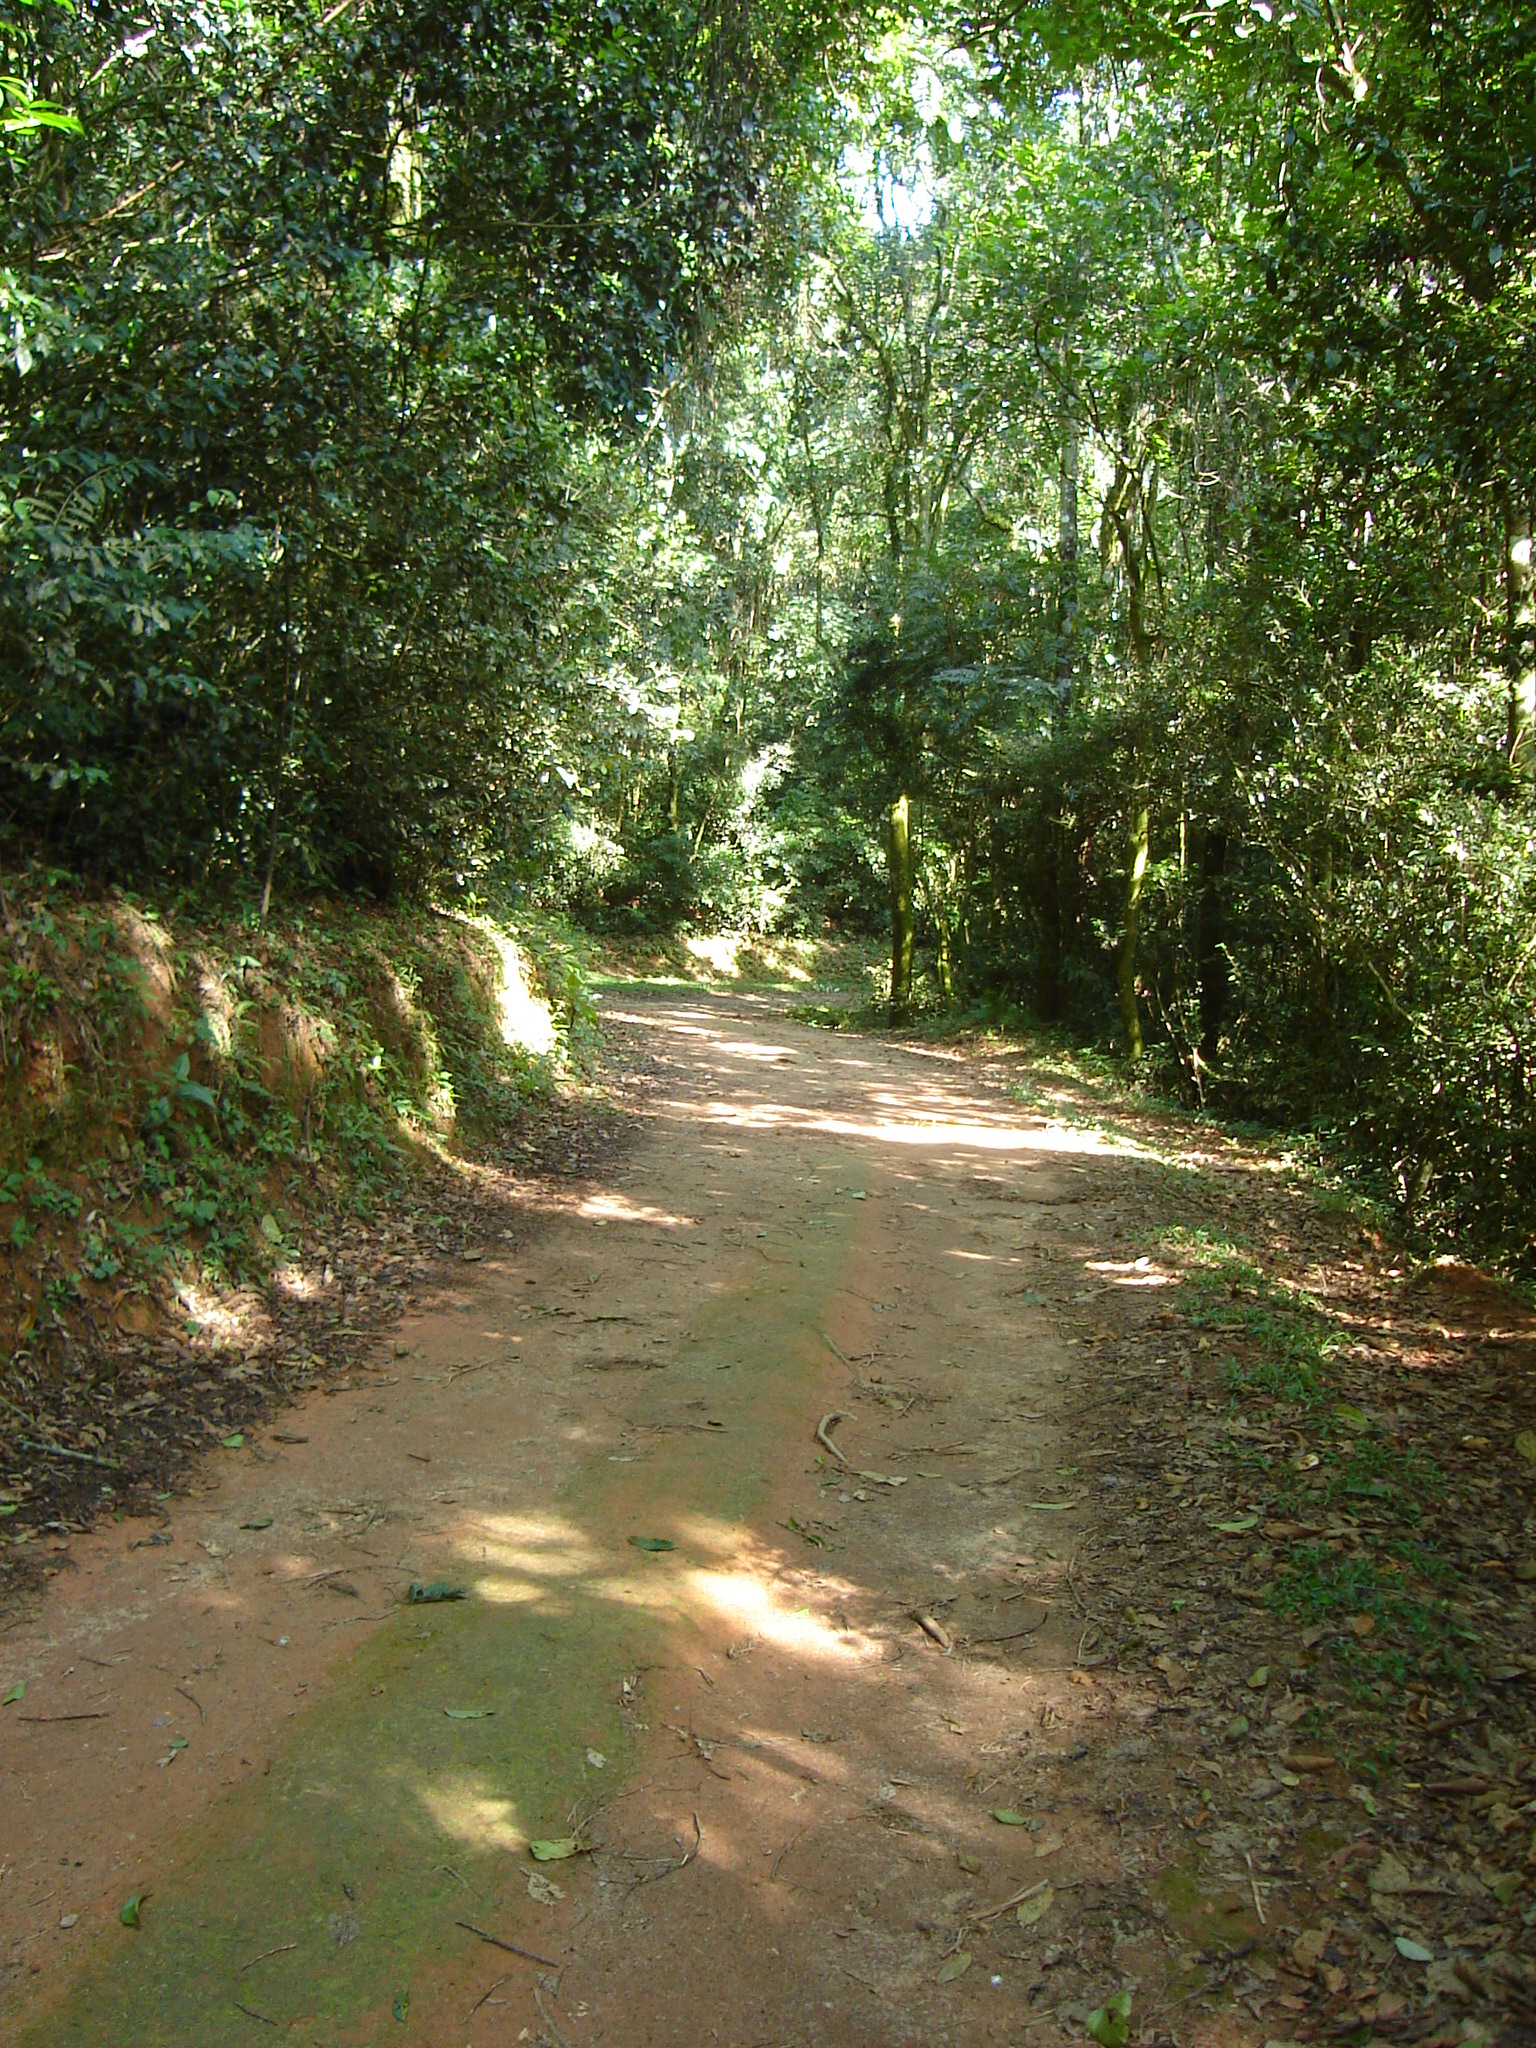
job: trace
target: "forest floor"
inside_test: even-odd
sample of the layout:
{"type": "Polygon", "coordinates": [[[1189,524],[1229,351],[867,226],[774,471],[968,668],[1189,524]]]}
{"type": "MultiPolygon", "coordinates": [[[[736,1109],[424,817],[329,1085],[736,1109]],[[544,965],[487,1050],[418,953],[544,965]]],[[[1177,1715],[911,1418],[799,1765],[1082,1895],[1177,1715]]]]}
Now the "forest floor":
{"type": "Polygon", "coordinates": [[[1536,2033],[1534,1325],[1519,1304],[1467,1273],[1411,1270],[1260,1145],[1112,1100],[1028,1051],[811,1030],[769,991],[635,990],[605,996],[606,1060],[641,1102],[627,1140],[560,1181],[477,1171],[463,1252],[414,1262],[357,1363],[201,1460],[191,1492],[148,1517],[57,1537],[46,1583],[0,1637],[0,2028],[8,2044],[310,2043],[876,2045],[1528,2040],[1536,2033]]]}

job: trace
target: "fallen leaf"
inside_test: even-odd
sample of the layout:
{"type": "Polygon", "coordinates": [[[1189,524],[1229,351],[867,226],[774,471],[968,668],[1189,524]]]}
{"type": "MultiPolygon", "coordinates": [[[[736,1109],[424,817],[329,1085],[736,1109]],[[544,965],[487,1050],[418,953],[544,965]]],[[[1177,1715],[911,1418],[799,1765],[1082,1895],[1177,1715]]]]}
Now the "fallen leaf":
{"type": "Polygon", "coordinates": [[[259,1531],[268,1529],[272,1527],[274,1518],[269,1515],[251,1518],[240,1525],[242,1530],[259,1531]]]}
{"type": "Polygon", "coordinates": [[[575,1837],[533,1840],[528,1844],[530,1853],[538,1862],[551,1862],[569,1859],[578,1853],[579,1843],[575,1837]]]}
{"type": "Polygon", "coordinates": [[[919,1627],[947,1654],[953,1649],[952,1640],[947,1631],[937,1619],[931,1615],[924,1614],[917,1617],[919,1627]]]}
{"type": "Polygon", "coordinates": [[[1536,1466],[1536,1431],[1524,1430],[1519,1433],[1514,1440],[1516,1450],[1527,1463],[1536,1466]]]}
{"type": "Polygon", "coordinates": [[[236,1431],[220,1439],[222,1447],[229,1449],[238,1449],[242,1447],[245,1441],[243,1432],[236,1431]]]}
{"type": "Polygon", "coordinates": [[[1183,1666],[1168,1653],[1163,1653],[1153,1659],[1154,1666],[1164,1677],[1170,1694],[1176,1695],[1182,1691],[1188,1682],[1188,1676],[1183,1666]]]}
{"type": "Polygon", "coordinates": [[[1250,1688],[1256,1690],[1266,1689],[1270,1675],[1269,1666],[1261,1664],[1250,1673],[1247,1683],[1250,1688]]]}
{"type": "Polygon", "coordinates": [[[1129,2025],[1133,1993],[1127,1988],[1089,2013],[1086,2023],[1088,2033],[1103,2048],[1125,2048],[1129,2038],[1129,2025]]]}
{"type": "Polygon", "coordinates": [[[444,1708],[445,1717],[458,1721],[467,1721],[491,1718],[497,1710],[487,1708],[444,1708]]]}
{"type": "Polygon", "coordinates": [[[1229,1521],[1218,1522],[1211,1525],[1218,1533],[1233,1534],[1245,1533],[1257,1527],[1259,1517],[1257,1513],[1251,1513],[1245,1516],[1229,1521]]]}
{"type": "Polygon", "coordinates": [[[1016,1911],[1016,1921],[1021,1927],[1035,1924],[1049,1911],[1054,1902],[1054,1888],[1048,1881],[1042,1889],[1020,1903],[1016,1911]]]}
{"type": "Polygon", "coordinates": [[[1026,1500],[1022,1505],[1027,1509],[1046,1512],[1065,1512],[1073,1509],[1079,1504],[1076,1498],[1059,1501],[1026,1500]]]}
{"type": "Polygon", "coordinates": [[[1335,1420],[1344,1428],[1357,1435],[1368,1433],[1372,1427],[1370,1417],[1361,1409],[1350,1404],[1342,1403],[1336,1405],[1333,1411],[1335,1420]]]}
{"type": "Polygon", "coordinates": [[[1327,1752],[1300,1750],[1284,1753],[1282,1761],[1293,1770],[1305,1773],[1317,1773],[1331,1768],[1335,1760],[1332,1754],[1327,1752]]]}
{"type": "Polygon", "coordinates": [[[537,1871],[526,1872],[528,1894],[535,1902],[551,1907],[565,1896],[563,1888],[537,1871]]]}
{"type": "Polygon", "coordinates": [[[962,1976],[970,1969],[973,1960],[971,1952],[962,1950],[943,1963],[938,1973],[937,1981],[941,1983],[951,1982],[962,1976]]]}
{"type": "Polygon", "coordinates": [[[1375,1629],[1375,1620],[1370,1614],[1358,1614],[1350,1617],[1349,1626],[1356,1636],[1363,1639],[1373,1634],[1375,1629]]]}
{"type": "Polygon", "coordinates": [[[282,1230],[276,1219],[271,1213],[267,1212],[262,1215],[259,1226],[262,1235],[271,1244],[280,1245],[282,1241],[282,1230]]]}
{"type": "Polygon", "coordinates": [[[602,1769],[606,1767],[607,1760],[604,1754],[593,1748],[588,1748],[585,1753],[585,1759],[588,1765],[595,1769],[602,1769]]]}
{"type": "Polygon", "coordinates": [[[1368,1878],[1368,1888],[1372,1895],[1388,1897],[1406,1894],[1413,1889],[1413,1881],[1408,1870],[1400,1860],[1389,1853],[1384,1853],[1368,1878]]]}
{"type": "Polygon", "coordinates": [[[67,1913],[62,1915],[59,1924],[61,1929],[67,1930],[77,1925],[79,1917],[77,1913],[67,1913]]]}
{"type": "Polygon", "coordinates": [[[1012,1809],[1002,1807],[992,1810],[991,1817],[1000,1824],[1011,1827],[1021,1827],[1026,1825],[1026,1816],[1012,1809]]]}
{"type": "Polygon", "coordinates": [[[661,1537],[639,1536],[632,1536],[628,1539],[631,1546],[645,1553],[662,1553],[674,1551],[676,1547],[674,1540],[661,1537]]]}
{"type": "Polygon", "coordinates": [[[135,1893],[126,1900],[120,1910],[119,1918],[122,1925],[136,1930],[140,1924],[140,1908],[145,1894],[135,1893]]]}
{"type": "Polygon", "coordinates": [[[0,1706],[18,1703],[24,1699],[26,1690],[25,1681],[17,1681],[0,1699],[0,1706]]]}
{"type": "Polygon", "coordinates": [[[956,1860],[960,1869],[968,1874],[977,1874],[981,1868],[980,1861],[963,1850],[956,1850],[956,1860]]]}
{"type": "Polygon", "coordinates": [[[1043,1858],[1057,1853],[1063,1847],[1065,1836],[1057,1829],[1047,1829],[1036,1837],[1034,1843],[1034,1853],[1037,1858],[1043,1858]]]}
{"type": "Polygon", "coordinates": [[[1521,1888],[1524,1881],[1522,1873],[1512,1872],[1501,1876],[1490,1882],[1489,1889],[1501,1905],[1508,1906],[1521,1888]]]}
{"type": "Polygon", "coordinates": [[[438,1580],[427,1583],[411,1582],[408,1588],[407,1599],[409,1604],[431,1604],[461,1600],[467,1597],[466,1589],[445,1580],[438,1580]]]}
{"type": "Polygon", "coordinates": [[[1434,1961],[1434,1951],[1409,1936],[1399,1935],[1394,1942],[1399,1955],[1412,1962],[1429,1963],[1434,1961]]]}
{"type": "Polygon", "coordinates": [[[1332,1932],[1331,1922],[1309,1930],[1299,1935],[1293,1943],[1291,1950],[1292,1959],[1303,1975],[1311,1976],[1319,1967],[1332,1932]]]}
{"type": "Polygon", "coordinates": [[[396,2021],[402,2023],[406,2021],[409,2009],[409,1992],[400,1992],[394,1996],[391,2007],[392,2015],[396,2021]]]}
{"type": "Polygon", "coordinates": [[[1357,1783],[1350,1786],[1348,1796],[1358,1804],[1373,1818],[1378,1815],[1378,1808],[1374,1797],[1367,1787],[1357,1783]]]}

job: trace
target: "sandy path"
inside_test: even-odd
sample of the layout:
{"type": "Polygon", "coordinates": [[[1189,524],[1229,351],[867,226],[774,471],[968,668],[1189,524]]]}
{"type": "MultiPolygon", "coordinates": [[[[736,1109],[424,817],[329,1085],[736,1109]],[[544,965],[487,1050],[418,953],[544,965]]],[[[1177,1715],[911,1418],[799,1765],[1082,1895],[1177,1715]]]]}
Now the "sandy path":
{"type": "Polygon", "coordinates": [[[1068,1574],[1092,1495],[1059,1446],[1062,1399],[1079,1356],[1060,1312],[1083,1279],[1078,1204],[1123,1182],[1132,1161],[989,1093],[962,1059],[797,1028],[767,999],[634,995],[607,1006],[660,1063],[650,1127],[613,1177],[549,1211],[526,1243],[487,1251],[342,1394],[313,1398],[241,1449],[216,1456],[167,1533],[122,1523],[76,1543],[39,1617],[0,1644],[0,1689],[27,1684],[0,1727],[0,2031],[12,2042],[252,2042],[270,2029],[319,2042],[932,2043],[1055,2038],[1050,1940],[1077,1887],[1136,1880],[1139,1851],[1103,1791],[1146,1748],[1076,1662],[1084,1625],[1068,1574]],[[1029,1930],[988,1908],[1049,1877],[1057,1903],[1029,1930]],[[535,1867],[526,1842],[576,1833],[591,1855],[535,1867]],[[406,1605],[406,1585],[441,1578],[466,1591],[460,1602],[406,1605]],[[813,1440],[830,1410],[847,1471],[813,1440]],[[117,1920],[131,1892],[147,1894],[136,1933],[117,1920]],[[489,1944],[461,1922],[548,1959],[543,1965],[489,1944]],[[961,1938],[972,1966],[939,1981],[961,1938]]]}

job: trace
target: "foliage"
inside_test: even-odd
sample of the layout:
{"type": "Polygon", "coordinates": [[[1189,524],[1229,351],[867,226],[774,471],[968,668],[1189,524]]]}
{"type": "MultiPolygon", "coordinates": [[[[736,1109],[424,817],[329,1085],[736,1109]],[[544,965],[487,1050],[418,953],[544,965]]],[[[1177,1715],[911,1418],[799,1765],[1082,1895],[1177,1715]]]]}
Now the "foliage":
{"type": "Polygon", "coordinates": [[[387,900],[409,886],[578,918],[609,933],[870,931],[910,899],[928,1001],[959,1010],[1019,1004],[1215,1111],[1287,1121],[1349,1146],[1410,1227],[1527,1266],[1536,1258],[1536,589],[1531,564],[1536,118],[1532,24],[1505,1],[1453,20],[1400,4],[1064,8],[1048,0],[955,17],[639,7],[335,12],[288,23],[159,0],[129,36],[97,14],[33,6],[10,34],[0,475],[0,784],[13,837],[158,892],[196,872],[277,891],[318,882],[387,900]],[[891,809],[908,819],[909,874],[885,872],[891,809]]]}

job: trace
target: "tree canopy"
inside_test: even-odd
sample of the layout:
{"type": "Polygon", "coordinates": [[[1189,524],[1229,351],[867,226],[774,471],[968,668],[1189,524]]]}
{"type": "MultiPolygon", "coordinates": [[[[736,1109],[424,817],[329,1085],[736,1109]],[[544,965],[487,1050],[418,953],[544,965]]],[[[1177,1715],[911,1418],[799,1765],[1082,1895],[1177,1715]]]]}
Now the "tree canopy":
{"type": "Polygon", "coordinates": [[[1536,609],[1531,520],[1536,478],[1536,18],[1503,0],[1456,12],[1390,0],[881,9],[363,0],[278,14],[165,0],[122,11],[37,0],[4,29],[3,445],[0,449],[0,794],[12,842],[109,878],[248,891],[506,892],[615,929],[691,923],[890,932],[892,1009],[1017,1007],[1119,1051],[1202,1103],[1344,1133],[1415,1227],[1529,1264],[1536,1179],[1536,609]]]}

